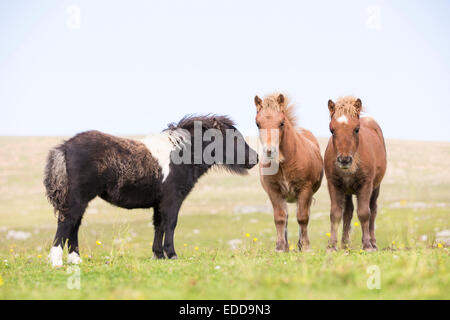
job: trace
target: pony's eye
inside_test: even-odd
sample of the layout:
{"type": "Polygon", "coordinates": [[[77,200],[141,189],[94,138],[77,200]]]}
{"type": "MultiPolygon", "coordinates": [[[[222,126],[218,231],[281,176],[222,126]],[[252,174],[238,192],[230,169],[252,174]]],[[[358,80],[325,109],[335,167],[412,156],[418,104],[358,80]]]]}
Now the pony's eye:
{"type": "Polygon", "coordinates": [[[331,135],[332,133],[334,136],[335,130],[330,128],[331,135]]]}
{"type": "Polygon", "coordinates": [[[358,127],[354,129],[354,132],[357,133],[359,132],[360,128],[358,127]]]}
{"type": "Polygon", "coordinates": [[[283,128],[284,126],[284,122],[281,122],[280,124],[280,128],[283,128]]]}
{"type": "Polygon", "coordinates": [[[258,123],[256,123],[257,128],[260,129],[260,124],[258,123]]]}

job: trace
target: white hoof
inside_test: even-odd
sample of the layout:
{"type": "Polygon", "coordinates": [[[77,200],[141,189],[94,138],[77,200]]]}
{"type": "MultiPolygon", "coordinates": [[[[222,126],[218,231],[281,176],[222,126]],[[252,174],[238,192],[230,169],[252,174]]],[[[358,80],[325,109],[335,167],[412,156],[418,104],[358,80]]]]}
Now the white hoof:
{"type": "Polygon", "coordinates": [[[61,267],[63,264],[62,255],[63,257],[63,250],[61,246],[56,246],[58,247],[52,247],[49,254],[48,258],[53,267],[61,267]]]}
{"type": "Polygon", "coordinates": [[[70,264],[79,264],[83,261],[82,260],[78,254],[75,251],[71,253],[68,256],[67,262],[70,264]]]}

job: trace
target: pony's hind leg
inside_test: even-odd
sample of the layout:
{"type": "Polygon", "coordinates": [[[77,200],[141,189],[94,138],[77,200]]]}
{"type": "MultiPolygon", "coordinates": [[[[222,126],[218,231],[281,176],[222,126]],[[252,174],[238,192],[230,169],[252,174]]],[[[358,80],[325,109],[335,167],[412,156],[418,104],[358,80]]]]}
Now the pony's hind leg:
{"type": "Polygon", "coordinates": [[[342,242],[342,246],[343,248],[347,248],[350,242],[350,237],[351,223],[353,215],[354,208],[353,204],[352,197],[351,195],[346,195],[345,200],[345,204],[343,216],[343,227],[342,242]]]}
{"type": "Polygon", "coordinates": [[[377,214],[377,200],[379,195],[380,187],[378,187],[373,190],[371,197],[370,204],[370,216],[369,225],[370,241],[372,245],[373,248],[377,250],[376,240],[375,233],[375,221],[377,214]]]}
{"type": "Polygon", "coordinates": [[[312,198],[313,194],[312,189],[308,188],[302,191],[299,196],[297,208],[297,220],[300,228],[299,233],[298,247],[300,251],[309,251],[310,247],[310,243],[307,230],[309,219],[310,211],[310,207],[312,202],[312,198]]]}
{"type": "Polygon", "coordinates": [[[78,222],[80,221],[85,209],[87,205],[85,204],[76,204],[65,211],[59,213],[58,218],[58,224],[56,234],[53,242],[53,246],[50,251],[49,259],[53,267],[57,267],[62,266],[63,262],[62,257],[65,244],[71,237],[71,235],[78,222]]]}
{"type": "Polygon", "coordinates": [[[72,229],[69,236],[68,243],[68,248],[69,252],[68,259],[68,263],[74,264],[78,264],[82,262],[79,252],[78,238],[78,234],[79,228],[81,224],[81,218],[78,219],[78,220],[72,228],[72,229]]]}

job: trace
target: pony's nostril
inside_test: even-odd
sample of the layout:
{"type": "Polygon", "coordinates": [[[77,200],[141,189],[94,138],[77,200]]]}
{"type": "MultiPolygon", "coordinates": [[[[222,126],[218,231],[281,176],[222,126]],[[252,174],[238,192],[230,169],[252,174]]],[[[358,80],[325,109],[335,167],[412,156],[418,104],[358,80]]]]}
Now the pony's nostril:
{"type": "Polygon", "coordinates": [[[352,163],[352,157],[350,156],[338,156],[337,159],[338,162],[343,165],[348,165],[352,163]]]}
{"type": "Polygon", "coordinates": [[[270,158],[276,155],[277,153],[277,147],[270,146],[268,147],[263,147],[263,155],[268,158],[270,158]]]}

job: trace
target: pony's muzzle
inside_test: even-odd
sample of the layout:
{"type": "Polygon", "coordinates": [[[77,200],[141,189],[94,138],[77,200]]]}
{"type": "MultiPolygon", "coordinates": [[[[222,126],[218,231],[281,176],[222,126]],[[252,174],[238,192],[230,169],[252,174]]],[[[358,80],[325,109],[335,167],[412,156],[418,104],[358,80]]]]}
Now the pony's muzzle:
{"type": "Polygon", "coordinates": [[[253,165],[252,167],[257,164],[259,163],[259,155],[255,152],[253,157],[251,159],[250,164],[253,165]]]}
{"type": "Polygon", "coordinates": [[[266,158],[271,158],[275,156],[277,152],[277,148],[276,147],[272,147],[268,148],[267,147],[263,147],[263,152],[266,158]]]}
{"type": "Polygon", "coordinates": [[[344,169],[348,169],[351,165],[353,161],[353,157],[351,156],[339,156],[337,157],[337,161],[338,163],[340,168],[344,169]]]}
{"type": "Polygon", "coordinates": [[[251,152],[249,156],[248,163],[245,164],[245,168],[247,169],[251,169],[259,162],[259,158],[258,154],[254,151],[252,152],[251,152]]]}

